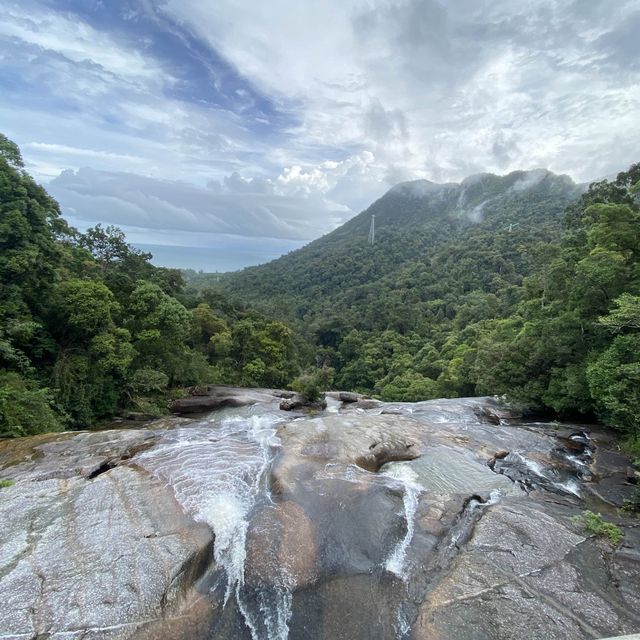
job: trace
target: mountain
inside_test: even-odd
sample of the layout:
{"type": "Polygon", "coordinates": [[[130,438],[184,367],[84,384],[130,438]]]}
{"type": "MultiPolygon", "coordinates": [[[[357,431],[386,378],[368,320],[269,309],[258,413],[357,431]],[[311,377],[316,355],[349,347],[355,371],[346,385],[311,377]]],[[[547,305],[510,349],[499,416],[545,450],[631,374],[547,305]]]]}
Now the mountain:
{"type": "Polygon", "coordinates": [[[436,184],[425,180],[399,183],[360,214],[332,232],[272,262],[223,276],[220,280],[192,279],[192,286],[221,286],[227,295],[292,325],[305,341],[316,362],[334,368],[337,387],[373,392],[388,400],[410,400],[475,393],[475,380],[459,371],[486,323],[509,317],[525,294],[525,280],[547,260],[554,243],[562,234],[566,206],[577,201],[584,188],[565,176],[542,170],[513,172],[507,175],[477,174],[459,183],[436,184]],[[369,231],[375,215],[375,243],[369,243],[369,231]]]}
{"type": "Polygon", "coordinates": [[[576,199],[583,189],[568,177],[557,175],[545,170],[513,172],[505,176],[482,174],[472,176],[459,183],[436,184],[426,180],[407,182],[396,185],[367,209],[339,228],[302,248],[269,263],[227,275],[223,280],[224,287],[234,295],[291,319],[314,319],[328,305],[334,310],[348,311],[354,301],[344,293],[377,282],[382,289],[396,286],[400,273],[412,266],[443,258],[452,242],[473,241],[488,233],[493,235],[492,244],[498,239],[531,244],[536,240],[552,236],[559,226],[566,205],[576,199]],[[368,237],[372,216],[375,216],[375,246],[369,246],[368,237]]]}

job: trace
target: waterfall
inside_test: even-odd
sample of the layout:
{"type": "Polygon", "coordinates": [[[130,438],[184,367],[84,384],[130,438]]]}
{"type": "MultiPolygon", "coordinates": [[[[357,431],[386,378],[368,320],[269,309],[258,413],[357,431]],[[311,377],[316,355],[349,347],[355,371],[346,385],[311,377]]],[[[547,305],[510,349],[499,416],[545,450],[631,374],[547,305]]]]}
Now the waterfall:
{"type": "Polygon", "coordinates": [[[152,450],[137,456],[137,463],[169,485],[183,508],[197,520],[209,524],[215,535],[214,555],[216,563],[224,569],[227,582],[224,597],[224,605],[233,596],[254,640],[268,639],[283,640],[287,639],[292,597],[285,575],[281,581],[283,586],[257,594],[257,611],[253,606],[251,594],[244,584],[247,534],[252,512],[259,502],[269,502],[270,496],[265,476],[278,443],[275,427],[287,417],[277,413],[265,413],[261,415],[229,415],[216,422],[204,422],[200,425],[174,429],[165,433],[160,444],[152,450]]]}
{"type": "Polygon", "coordinates": [[[418,499],[423,487],[418,483],[416,474],[407,463],[389,463],[382,474],[401,484],[403,492],[403,502],[407,529],[405,535],[401,538],[385,561],[385,568],[389,571],[405,581],[409,578],[405,567],[406,561],[406,553],[414,534],[415,528],[415,520],[418,504],[418,499]]]}

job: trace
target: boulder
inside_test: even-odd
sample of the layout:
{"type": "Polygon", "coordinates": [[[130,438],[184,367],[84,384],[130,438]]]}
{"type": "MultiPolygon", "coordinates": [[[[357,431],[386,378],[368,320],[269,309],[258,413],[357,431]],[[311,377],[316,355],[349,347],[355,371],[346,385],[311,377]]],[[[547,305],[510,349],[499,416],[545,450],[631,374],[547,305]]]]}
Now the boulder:
{"type": "Polygon", "coordinates": [[[487,406],[479,406],[474,409],[474,412],[478,418],[482,422],[487,422],[495,425],[499,425],[501,420],[499,415],[494,409],[487,406]]]}
{"type": "Polygon", "coordinates": [[[510,453],[506,450],[500,450],[493,454],[493,455],[489,460],[487,464],[493,471],[497,460],[501,460],[507,457],[510,453]]]}
{"type": "Polygon", "coordinates": [[[208,386],[204,395],[195,395],[177,399],[171,402],[169,406],[170,411],[179,414],[195,414],[208,412],[225,407],[239,407],[251,405],[258,403],[275,403],[279,398],[272,390],[262,389],[238,388],[212,385],[208,386]]]}
{"type": "Polygon", "coordinates": [[[279,408],[284,411],[303,410],[321,411],[325,409],[327,405],[326,399],[323,397],[316,401],[308,401],[301,394],[296,394],[289,398],[283,398],[279,404],[279,408]]]}
{"type": "Polygon", "coordinates": [[[0,511],[3,533],[0,545],[0,600],[3,604],[0,620],[0,636],[8,638],[54,637],[75,638],[81,629],[83,638],[129,639],[151,622],[163,622],[179,615],[183,600],[212,561],[212,535],[208,527],[194,522],[185,515],[164,485],[141,471],[123,466],[107,471],[91,481],[79,476],[36,480],[23,478],[13,486],[1,490],[0,511]]]}
{"type": "Polygon", "coordinates": [[[398,440],[388,440],[372,444],[368,453],[356,459],[356,464],[360,467],[369,471],[376,472],[385,464],[389,462],[413,460],[420,456],[419,450],[415,447],[415,443],[398,440]]]}
{"type": "Polygon", "coordinates": [[[344,392],[339,392],[339,400],[345,403],[351,403],[358,402],[359,398],[358,394],[351,392],[346,392],[342,391],[344,392]]]}

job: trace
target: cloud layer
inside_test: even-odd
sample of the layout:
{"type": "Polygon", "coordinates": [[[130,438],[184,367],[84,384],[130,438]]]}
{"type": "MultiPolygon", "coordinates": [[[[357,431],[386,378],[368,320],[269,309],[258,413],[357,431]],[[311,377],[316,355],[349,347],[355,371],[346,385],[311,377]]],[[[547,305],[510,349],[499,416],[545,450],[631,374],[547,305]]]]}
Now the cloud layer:
{"type": "Polygon", "coordinates": [[[0,119],[3,131],[21,145],[30,171],[49,185],[68,215],[82,227],[100,221],[117,224],[156,239],[164,233],[185,243],[190,234],[230,234],[238,238],[277,238],[292,247],[336,227],[399,181],[418,178],[450,182],[481,171],[499,172],[545,167],[583,181],[615,173],[637,160],[640,147],[640,6],[636,0],[618,2],[547,0],[527,4],[500,0],[351,0],[294,3],[283,0],[241,3],[230,0],[111,0],[107,3],[78,0],[0,0],[0,119]]]}

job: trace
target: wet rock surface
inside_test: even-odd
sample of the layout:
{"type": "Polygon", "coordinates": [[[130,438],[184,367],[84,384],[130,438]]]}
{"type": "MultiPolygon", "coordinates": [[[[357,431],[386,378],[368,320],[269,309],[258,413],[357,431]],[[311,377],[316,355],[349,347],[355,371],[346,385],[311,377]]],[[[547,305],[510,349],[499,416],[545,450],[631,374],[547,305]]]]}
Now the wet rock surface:
{"type": "Polygon", "coordinates": [[[282,393],[288,396],[287,392],[267,389],[250,389],[229,387],[220,385],[208,385],[205,390],[196,394],[174,400],[169,407],[170,411],[180,414],[198,414],[226,407],[241,407],[261,403],[269,403],[282,397],[282,393]]]}
{"type": "Polygon", "coordinates": [[[297,394],[294,394],[290,397],[284,398],[280,401],[279,408],[284,411],[292,411],[297,410],[312,411],[316,412],[324,410],[327,406],[327,402],[325,398],[321,398],[315,401],[310,401],[301,395],[297,394]]]}
{"type": "Polygon", "coordinates": [[[448,571],[428,594],[422,604],[413,632],[415,639],[440,637],[473,638],[531,638],[542,637],[565,638],[600,637],[637,631],[640,619],[626,603],[624,590],[619,589],[614,576],[609,573],[612,550],[607,543],[587,538],[575,529],[563,511],[530,501],[516,501],[511,498],[488,509],[476,525],[473,535],[457,556],[448,571]]]}
{"type": "Polygon", "coordinates": [[[608,432],[586,427],[518,422],[516,415],[489,398],[388,404],[329,393],[327,410],[315,417],[280,411],[278,391],[215,388],[210,395],[223,403],[217,411],[200,420],[164,419],[139,428],[50,435],[0,443],[0,477],[16,483],[0,491],[0,603],[0,638],[189,640],[208,639],[409,639],[596,638],[640,631],[640,525],[615,509],[637,488],[628,479],[628,461],[618,454],[608,432]],[[587,508],[601,512],[625,533],[618,548],[582,529],[573,518],[587,508]]]}
{"type": "Polygon", "coordinates": [[[24,476],[13,486],[2,490],[0,501],[0,520],[3,524],[0,548],[0,600],[3,604],[0,616],[0,638],[76,638],[130,638],[156,620],[169,619],[178,613],[181,602],[210,562],[212,539],[210,529],[187,518],[170,493],[158,482],[131,468],[119,467],[90,480],[80,477],[60,479],[28,479],[24,476]]]}

